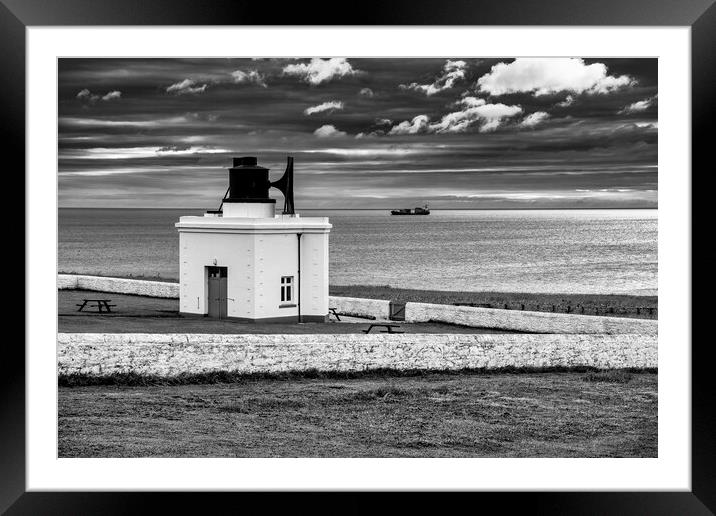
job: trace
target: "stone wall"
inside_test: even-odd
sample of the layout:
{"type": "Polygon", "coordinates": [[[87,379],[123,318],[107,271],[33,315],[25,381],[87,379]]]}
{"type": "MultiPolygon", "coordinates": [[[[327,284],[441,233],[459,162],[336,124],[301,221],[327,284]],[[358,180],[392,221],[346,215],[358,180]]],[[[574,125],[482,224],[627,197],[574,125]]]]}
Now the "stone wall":
{"type": "Polygon", "coordinates": [[[658,321],[654,320],[582,315],[510,310],[420,303],[406,303],[405,314],[405,322],[426,322],[431,321],[458,324],[466,326],[540,333],[583,334],[636,334],[657,335],[658,321]]]}
{"type": "Polygon", "coordinates": [[[79,276],[75,275],[62,274],[58,274],[57,279],[57,288],[61,290],[64,289],[78,289],[78,280],[79,276]]]}
{"type": "Polygon", "coordinates": [[[163,298],[179,298],[179,283],[140,280],[82,275],[73,275],[59,274],[57,279],[58,289],[77,289],[106,292],[121,293],[163,298]]]}
{"type": "Polygon", "coordinates": [[[330,296],[329,299],[329,306],[334,309],[340,314],[359,316],[378,319],[387,320],[389,316],[389,309],[390,301],[384,300],[330,296]]]}
{"type": "Polygon", "coordinates": [[[313,369],[328,371],[359,371],[379,368],[402,369],[443,369],[520,367],[589,366],[602,369],[632,367],[657,367],[657,340],[655,336],[629,335],[467,334],[417,334],[385,335],[379,334],[259,335],[149,334],[113,334],[59,333],[58,338],[58,373],[63,374],[81,373],[95,375],[130,372],[165,376],[216,371],[235,371],[245,373],[299,371],[313,369]]]}

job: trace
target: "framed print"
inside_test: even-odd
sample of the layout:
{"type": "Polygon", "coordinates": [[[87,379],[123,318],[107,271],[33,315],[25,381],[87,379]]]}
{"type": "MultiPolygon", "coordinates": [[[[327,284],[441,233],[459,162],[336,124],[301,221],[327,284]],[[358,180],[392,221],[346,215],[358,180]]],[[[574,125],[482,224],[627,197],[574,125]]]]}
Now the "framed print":
{"type": "Polygon", "coordinates": [[[437,7],[424,2],[365,6],[348,24],[310,16],[300,8],[268,9],[250,3],[149,1],[140,5],[66,0],[54,3],[2,1],[2,35],[7,79],[2,86],[5,142],[25,172],[25,227],[26,349],[8,347],[3,428],[4,485],[1,506],[12,514],[44,512],[55,506],[72,513],[138,510],[151,498],[186,507],[184,497],[166,501],[176,491],[224,492],[233,498],[254,491],[361,491],[346,499],[360,509],[375,491],[465,491],[481,500],[503,505],[507,496],[530,508],[561,513],[610,512],[705,514],[713,510],[713,411],[705,384],[708,351],[691,337],[692,171],[705,163],[714,81],[716,10],[710,2],[639,2],[456,2],[437,7]]]}

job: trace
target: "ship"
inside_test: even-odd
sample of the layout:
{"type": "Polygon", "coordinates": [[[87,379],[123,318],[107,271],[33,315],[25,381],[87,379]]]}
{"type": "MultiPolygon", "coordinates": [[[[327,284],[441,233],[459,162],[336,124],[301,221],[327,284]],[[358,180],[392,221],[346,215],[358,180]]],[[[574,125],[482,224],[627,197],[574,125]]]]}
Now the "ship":
{"type": "Polygon", "coordinates": [[[416,207],[413,211],[409,208],[401,209],[391,210],[391,215],[429,215],[430,211],[427,204],[425,204],[424,207],[416,207]]]}

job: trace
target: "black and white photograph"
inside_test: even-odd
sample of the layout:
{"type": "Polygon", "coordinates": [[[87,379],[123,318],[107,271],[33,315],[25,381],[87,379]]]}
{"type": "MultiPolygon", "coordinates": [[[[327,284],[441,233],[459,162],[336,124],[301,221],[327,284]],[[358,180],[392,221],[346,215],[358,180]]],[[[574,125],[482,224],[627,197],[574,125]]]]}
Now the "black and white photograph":
{"type": "Polygon", "coordinates": [[[658,58],[507,57],[459,57],[367,58],[317,56],[312,58],[58,58],[58,265],[58,458],[248,457],[658,458],[658,58]]]}

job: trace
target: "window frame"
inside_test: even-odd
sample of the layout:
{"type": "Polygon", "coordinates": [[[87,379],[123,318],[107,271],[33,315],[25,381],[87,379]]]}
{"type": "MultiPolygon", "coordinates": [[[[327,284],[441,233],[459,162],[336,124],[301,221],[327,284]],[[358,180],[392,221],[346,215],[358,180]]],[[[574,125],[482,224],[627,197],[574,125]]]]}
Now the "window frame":
{"type": "Polygon", "coordinates": [[[295,306],[293,298],[294,276],[281,276],[280,284],[281,290],[280,299],[281,305],[288,305],[295,306]]]}

